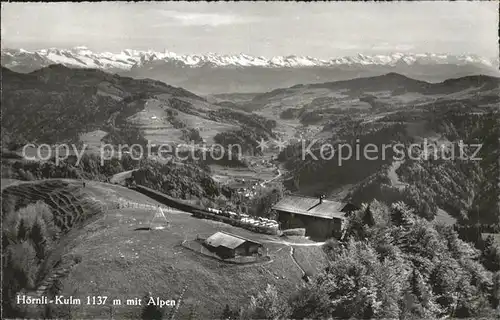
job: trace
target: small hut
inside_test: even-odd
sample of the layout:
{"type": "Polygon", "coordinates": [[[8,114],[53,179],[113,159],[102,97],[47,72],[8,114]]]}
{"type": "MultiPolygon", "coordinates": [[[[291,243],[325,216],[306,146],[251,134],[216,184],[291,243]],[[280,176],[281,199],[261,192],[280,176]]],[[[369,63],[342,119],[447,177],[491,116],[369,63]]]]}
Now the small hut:
{"type": "Polygon", "coordinates": [[[237,256],[250,256],[258,254],[260,249],[264,246],[261,243],[229,233],[220,231],[214,234],[205,240],[205,246],[211,251],[216,253],[220,257],[225,259],[229,258],[233,258],[237,256]]]}

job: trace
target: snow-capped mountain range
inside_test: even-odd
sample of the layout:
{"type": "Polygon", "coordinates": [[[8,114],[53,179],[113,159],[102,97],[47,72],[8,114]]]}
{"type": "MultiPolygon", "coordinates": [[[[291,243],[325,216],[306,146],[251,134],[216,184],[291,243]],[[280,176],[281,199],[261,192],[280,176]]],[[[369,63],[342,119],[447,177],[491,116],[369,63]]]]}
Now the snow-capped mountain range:
{"type": "Polygon", "coordinates": [[[278,56],[270,58],[249,56],[245,54],[231,55],[223,55],[211,53],[205,54],[181,55],[165,50],[164,52],[148,51],[142,51],[127,49],[119,53],[103,52],[94,52],[85,47],[81,46],[70,49],[44,49],[33,51],[29,51],[21,49],[2,49],[1,53],[2,65],[9,68],[16,69],[20,67],[24,69],[38,68],[53,64],[62,64],[69,67],[108,69],[117,70],[130,70],[134,67],[140,67],[148,63],[169,62],[186,67],[249,67],[282,68],[321,67],[350,66],[354,65],[365,66],[389,66],[423,64],[481,65],[485,67],[493,67],[495,62],[475,55],[464,55],[456,56],[444,54],[426,53],[419,54],[407,53],[396,53],[385,55],[366,55],[360,54],[356,56],[336,58],[325,60],[315,58],[292,55],[288,56],[278,56]]]}
{"type": "Polygon", "coordinates": [[[206,94],[236,92],[264,92],[276,89],[289,87],[299,84],[321,83],[362,77],[382,75],[390,72],[402,74],[410,78],[432,82],[438,82],[451,78],[481,74],[499,76],[498,63],[475,55],[464,55],[458,56],[430,53],[419,54],[399,53],[372,56],[360,54],[356,56],[336,58],[325,60],[309,57],[303,57],[294,55],[269,58],[252,56],[244,54],[232,55],[208,54],[179,55],[172,52],[141,51],[127,49],[119,53],[103,52],[94,52],[85,47],[77,47],[70,49],[46,49],[31,51],[20,49],[1,49],[1,65],[14,71],[25,73],[55,64],[61,64],[71,68],[94,68],[135,78],[149,78],[159,80],[170,85],[181,87],[198,94],[206,94]]]}

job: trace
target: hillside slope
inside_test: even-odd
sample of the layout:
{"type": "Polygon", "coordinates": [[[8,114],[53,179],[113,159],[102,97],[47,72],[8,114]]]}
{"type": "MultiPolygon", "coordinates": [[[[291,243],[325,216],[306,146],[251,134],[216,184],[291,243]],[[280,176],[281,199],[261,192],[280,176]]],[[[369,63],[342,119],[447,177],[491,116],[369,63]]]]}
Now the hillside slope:
{"type": "Polygon", "coordinates": [[[415,207],[429,218],[433,217],[440,207],[458,219],[465,219],[471,222],[479,220],[483,223],[498,223],[498,213],[497,186],[492,177],[498,177],[499,165],[494,159],[498,152],[499,119],[500,89],[500,78],[484,76],[473,76],[449,80],[434,84],[418,81],[396,74],[388,74],[384,76],[329,83],[298,86],[274,91],[254,97],[252,102],[258,114],[280,118],[276,130],[281,137],[288,140],[288,146],[278,157],[288,171],[288,187],[307,194],[323,193],[328,194],[346,194],[341,191],[348,185],[355,189],[344,199],[361,204],[375,198],[389,202],[403,200],[415,207]],[[397,171],[400,179],[408,188],[393,187],[387,169],[402,157],[406,160],[397,171]],[[474,159],[459,159],[460,142],[466,146],[466,156],[474,159]],[[323,146],[333,146],[335,153],[321,156],[323,146]],[[364,153],[367,147],[375,148],[377,153],[364,153]],[[429,155],[423,148],[434,150],[429,155]],[[341,146],[344,152],[341,159],[341,146]],[[410,149],[411,145],[418,148],[410,149]]]}
{"type": "MultiPolygon", "coordinates": [[[[52,314],[80,318],[109,317],[111,311],[115,317],[123,319],[138,319],[141,310],[141,306],[126,306],[126,299],[142,298],[146,292],[163,299],[178,299],[183,287],[187,288],[178,310],[178,318],[185,318],[194,312],[198,318],[219,318],[226,303],[233,308],[248,303],[250,296],[265,288],[268,283],[274,285],[283,293],[293,290],[302,283],[302,270],[298,268],[290,254],[289,245],[278,238],[259,234],[213,221],[197,219],[184,212],[163,208],[169,224],[165,230],[143,231],[135,229],[148,225],[159,204],[141,194],[122,187],[90,181],[82,190],[88,196],[103,204],[103,217],[61,238],[62,252],[61,259],[65,261],[72,257],[78,257],[77,261],[60,281],[60,294],[84,300],[86,296],[103,295],[111,299],[122,299],[124,305],[110,307],[110,302],[104,307],[82,305],[56,306],[51,310],[52,314]],[[242,266],[225,264],[183,248],[181,244],[183,240],[193,240],[198,236],[205,237],[221,230],[227,231],[262,242],[270,254],[272,261],[266,264],[242,266]],[[246,291],[240,288],[253,288],[246,291]]],[[[295,257],[301,264],[306,265],[310,273],[322,268],[325,258],[320,246],[310,246],[306,253],[302,247],[300,256],[295,257]],[[308,257],[309,261],[301,261],[302,257],[308,257]]],[[[77,186],[80,182],[64,180],[68,186],[77,186]]],[[[31,308],[28,312],[41,312],[43,308],[31,308]]],[[[172,309],[167,307],[164,311],[168,317],[172,309]]],[[[28,187],[32,182],[17,186],[28,187]]]]}
{"type": "Polygon", "coordinates": [[[134,79],[110,74],[94,69],[73,69],[60,65],[52,65],[26,74],[17,73],[2,67],[2,140],[5,146],[15,147],[30,142],[51,144],[65,142],[82,142],[98,146],[102,142],[116,144],[120,143],[131,145],[137,143],[144,145],[148,140],[155,144],[188,142],[192,140],[198,143],[204,141],[211,142],[218,133],[237,130],[239,126],[246,122],[247,114],[242,111],[240,116],[220,116],[215,112],[224,108],[208,103],[205,99],[181,88],[173,87],[158,81],[147,79],[134,79]]]}

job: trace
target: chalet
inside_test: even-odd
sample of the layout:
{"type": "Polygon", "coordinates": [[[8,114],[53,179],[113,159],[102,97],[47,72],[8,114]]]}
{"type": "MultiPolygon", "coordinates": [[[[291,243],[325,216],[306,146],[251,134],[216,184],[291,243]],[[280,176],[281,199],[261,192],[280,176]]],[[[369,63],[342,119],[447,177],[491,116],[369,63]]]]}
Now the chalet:
{"type": "Polygon", "coordinates": [[[259,253],[259,249],[263,247],[261,243],[232,234],[225,232],[220,231],[214,234],[205,240],[205,245],[210,251],[214,252],[221,257],[225,259],[229,258],[233,258],[237,256],[249,256],[254,255],[259,253]]]}
{"type": "Polygon", "coordinates": [[[277,219],[282,229],[306,228],[306,236],[316,239],[340,238],[344,229],[347,216],[352,212],[358,209],[355,205],[349,204],[324,199],[324,195],[318,198],[292,195],[284,198],[272,207],[277,212],[277,219]]]}

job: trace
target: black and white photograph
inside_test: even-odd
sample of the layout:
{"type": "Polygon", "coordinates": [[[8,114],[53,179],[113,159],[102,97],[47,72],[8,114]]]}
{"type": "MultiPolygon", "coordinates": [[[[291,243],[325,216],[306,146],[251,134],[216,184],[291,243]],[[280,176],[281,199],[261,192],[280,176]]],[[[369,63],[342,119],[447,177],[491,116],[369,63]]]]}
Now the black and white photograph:
{"type": "Polygon", "coordinates": [[[500,140],[499,1],[288,2],[282,1],[135,2],[104,1],[100,2],[1,2],[1,319],[8,319],[283,320],[292,319],[500,319],[500,140]]]}

